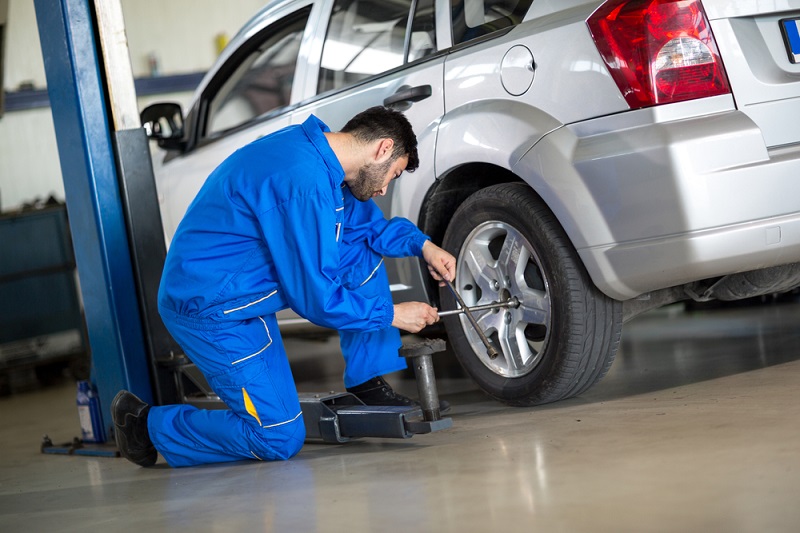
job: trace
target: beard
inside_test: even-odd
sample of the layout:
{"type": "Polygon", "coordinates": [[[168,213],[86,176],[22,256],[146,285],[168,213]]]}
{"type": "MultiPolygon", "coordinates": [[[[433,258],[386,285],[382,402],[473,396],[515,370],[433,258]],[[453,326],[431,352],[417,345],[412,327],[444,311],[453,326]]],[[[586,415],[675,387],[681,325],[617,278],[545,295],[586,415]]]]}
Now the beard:
{"type": "Polygon", "coordinates": [[[385,178],[393,162],[391,159],[383,163],[379,164],[373,163],[367,164],[360,168],[355,179],[348,185],[353,196],[360,201],[364,202],[372,198],[374,194],[382,189],[385,178]]]}

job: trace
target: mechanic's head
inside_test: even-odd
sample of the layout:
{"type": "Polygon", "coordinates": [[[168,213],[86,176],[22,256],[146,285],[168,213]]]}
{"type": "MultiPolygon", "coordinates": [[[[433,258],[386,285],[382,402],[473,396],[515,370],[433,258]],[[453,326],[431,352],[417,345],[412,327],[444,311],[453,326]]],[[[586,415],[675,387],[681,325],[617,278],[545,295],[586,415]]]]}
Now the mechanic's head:
{"type": "Polygon", "coordinates": [[[379,151],[386,150],[387,157],[380,157],[380,162],[366,162],[359,168],[356,177],[349,181],[348,185],[353,195],[361,201],[366,201],[376,196],[381,196],[385,194],[392,179],[399,177],[403,171],[413,172],[419,165],[416,137],[410,124],[402,113],[388,108],[377,106],[360,113],[351,119],[340,132],[351,135],[357,142],[367,145],[380,141],[379,151]]]}
{"type": "Polygon", "coordinates": [[[412,172],[418,168],[419,164],[417,149],[417,140],[411,125],[407,119],[401,112],[381,106],[377,106],[368,109],[356,115],[346,123],[340,132],[352,134],[359,142],[369,143],[382,139],[391,139],[394,144],[392,160],[396,160],[403,156],[408,156],[408,162],[405,168],[405,172],[412,172]]]}

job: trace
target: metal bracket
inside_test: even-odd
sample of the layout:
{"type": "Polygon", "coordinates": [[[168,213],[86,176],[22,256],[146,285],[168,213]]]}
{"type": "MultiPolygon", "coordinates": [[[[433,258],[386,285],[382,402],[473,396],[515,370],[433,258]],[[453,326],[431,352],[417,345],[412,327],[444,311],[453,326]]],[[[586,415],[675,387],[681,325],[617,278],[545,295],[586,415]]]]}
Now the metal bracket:
{"type": "Polygon", "coordinates": [[[424,434],[446,429],[452,427],[452,418],[443,418],[433,421],[422,420],[422,410],[418,408],[387,406],[367,406],[353,394],[332,392],[327,394],[323,393],[301,393],[299,397],[306,429],[306,440],[319,440],[330,443],[343,443],[354,439],[366,437],[379,438],[410,438],[416,434],[424,434]]]}

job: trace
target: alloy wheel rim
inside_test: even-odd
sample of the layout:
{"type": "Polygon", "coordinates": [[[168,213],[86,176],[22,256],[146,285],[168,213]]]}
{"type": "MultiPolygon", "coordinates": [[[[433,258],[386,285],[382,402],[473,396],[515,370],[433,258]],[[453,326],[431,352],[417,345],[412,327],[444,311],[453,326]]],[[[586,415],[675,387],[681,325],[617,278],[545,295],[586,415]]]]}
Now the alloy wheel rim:
{"type": "Polygon", "coordinates": [[[466,337],[478,359],[495,374],[509,378],[517,378],[528,374],[539,364],[550,337],[552,314],[549,284],[535,250],[528,240],[512,225],[499,221],[487,221],[476,227],[466,239],[457,259],[456,287],[468,307],[504,301],[516,297],[520,303],[519,307],[494,309],[473,312],[474,317],[500,355],[493,360],[489,358],[480,337],[463,314],[458,317],[466,337]]]}

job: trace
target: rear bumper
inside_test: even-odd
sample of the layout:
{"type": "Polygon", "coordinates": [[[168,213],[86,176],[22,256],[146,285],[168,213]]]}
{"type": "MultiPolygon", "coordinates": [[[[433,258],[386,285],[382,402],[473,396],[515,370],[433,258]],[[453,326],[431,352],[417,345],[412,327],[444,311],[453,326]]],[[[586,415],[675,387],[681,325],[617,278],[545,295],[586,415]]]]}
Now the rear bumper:
{"type": "Polygon", "coordinates": [[[800,213],[792,215],[666,237],[579,250],[579,254],[599,289],[613,298],[624,300],[658,289],[675,286],[703,279],[760,269],[800,261],[800,213]]]}
{"type": "Polygon", "coordinates": [[[555,206],[556,216],[566,221],[566,228],[595,284],[607,295],[623,301],[647,292],[708,278],[800,261],[800,144],[769,151],[757,126],[745,114],[731,110],[697,118],[690,118],[635,124],[630,118],[612,117],[564,129],[572,136],[571,164],[575,173],[569,201],[555,206]]]}

